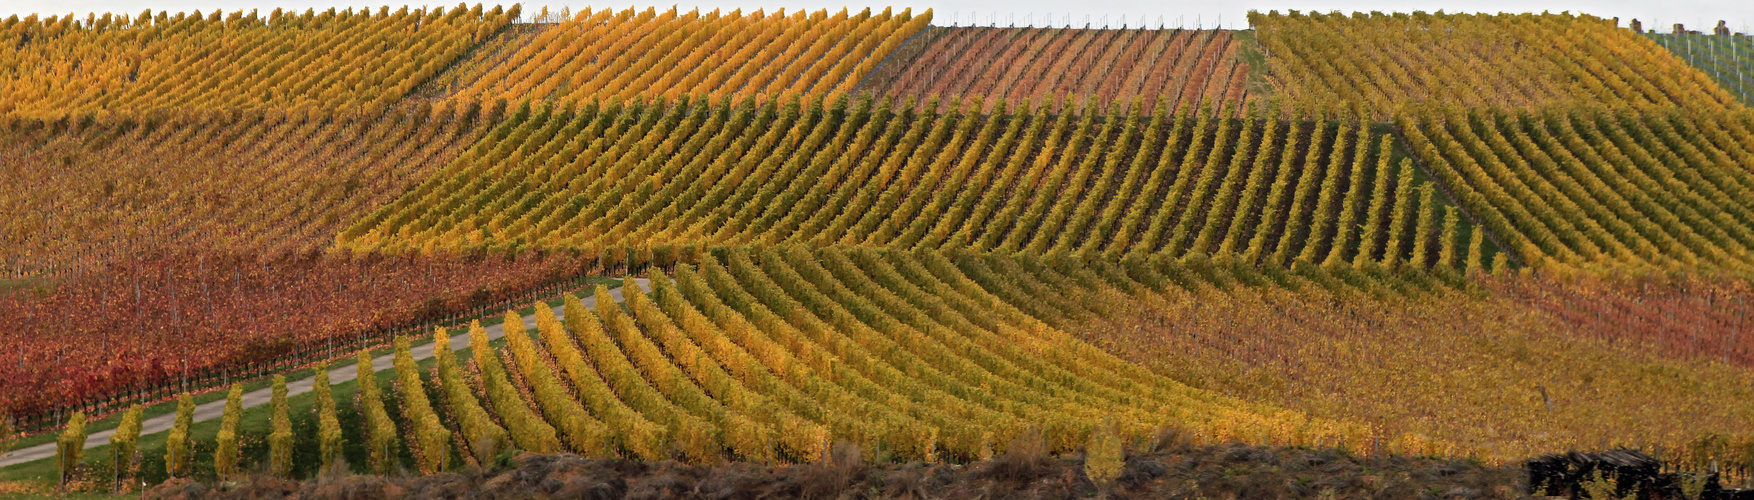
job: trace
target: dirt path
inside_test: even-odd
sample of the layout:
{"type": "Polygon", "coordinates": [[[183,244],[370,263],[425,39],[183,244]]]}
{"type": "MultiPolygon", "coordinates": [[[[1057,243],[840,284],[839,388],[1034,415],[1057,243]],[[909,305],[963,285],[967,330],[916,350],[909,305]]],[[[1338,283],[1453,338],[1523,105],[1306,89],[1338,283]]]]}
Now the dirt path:
{"type": "MultiPolygon", "coordinates": [[[[6,467],[54,457],[57,452],[55,442],[15,450],[0,456],[0,467],[6,467]]],[[[195,406],[194,423],[222,418],[226,401],[222,399],[195,406]]],[[[174,424],[176,414],[173,412],[145,419],[142,423],[142,435],[168,431],[174,424]]],[[[272,394],[272,387],[267,387],[243,394],[243,408],[250,408],[268,404],[272,394]]],[[[330,384],[339,384],[354,380],[357,376],[357,366],[349,365],[329,370],[330,384]]],[[[312,392],[315,377],[286,382],[289,397],[312,392]]],[[[115,428],[90,433],[85,444],[86,449],[108,445],[115,428]]],[[[435,342],[411,346],[411,353],[416,362],[434,356],[435,342]]],[[[373,370],[390,370],[393,366],[393,353],[373,358],[373,370]]],[[[461,333],[451,337],[451,344],[454,350],[469,348],[471,339],[468,333],[461,333]]],[[[503,324],[484,327],[489,339],[498,339],[504,335],[503,324]]],[[[629,278],[646,291],[650,290],[649,280],[641,278],[629,278]]],[[[586,307],[595,307],[595,296],[587,295],[580,299],[586,307]]],[[[611,291],[611,296],[618,301],[622,301],[622,289],[616,288],[611,291]]],[[[523,317],[526,323],[534,323],[534,315],[523,317]]],[[[557,315],[562,314],[562,308],[558,307],[553,309],[557,315]]]]}

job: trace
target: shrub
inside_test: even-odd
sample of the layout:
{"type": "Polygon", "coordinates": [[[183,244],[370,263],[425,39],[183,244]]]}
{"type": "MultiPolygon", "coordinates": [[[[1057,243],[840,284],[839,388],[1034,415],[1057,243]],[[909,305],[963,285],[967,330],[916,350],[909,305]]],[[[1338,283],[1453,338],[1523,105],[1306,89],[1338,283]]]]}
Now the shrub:
{"type": "Polygon", "coordinates": [[[85,428],[85,413],[76,411],[70,419],[64,431],[57,439],[57,449],[61,474],[60,480],[61,484],[66,484],[72,478],[74,471],[83,455],[83,450],[87,435],[85,428]]]}
{"type": "Polygon", "coordinates": [[[0,418],[0,453],[4,453],[10,451],[16,438],[16,433],[13,429],[10,419],[6,418],[0,418]]]}
{"type": "Polygon", "coordinates": [[[1115,431],[1113,422],[1106,422],[1094,427],[1086,451],[1084,470],[1091,481],[1100,484],[1111,481],[1119,476],[1124,465],[1124,457],[1121,441],[1115,431]]]}
{"type": "Polygon", "coordinates": [[[215,470],[222,481],[232,478],[237,472],[239,458],[238,429],[241,417],[243,387],[241,383],[234,383],[229,391],[220,429],[218,433],[216,450],[214,454],[215,460],[215,470]]]}
{"type": "Polygon", "coordinates": [[[187,477],[192,460],[192,447],[189,434],[195,405],[192,395],[184,392],[179,399],[175,422],[167,437],[165,459],[167,474],[172,477],[187,477]]]}
{"type": "Polygon", "coordinates": [[[114,465],[116,488],[120,490],[124,479],[132,475],[137,447],[138,438],[140,434],[142,424],[141,420],[142,412],[141,407],[137,404],[129,408],[122,416],[116,430],[111,439],[112,447],[112,461],[114,465]]]}
{"type": "Polygon", "coordinates": [[[438,384],[443,390],[450,412],[457,420],[467,446],[471,448],[477,462],[485,462],[509,444],[509,438],[506,430],[498,425],[480,404],[471,387],[466,383],[458,366],[450,342],[450,336],[443,327],[435,327],[435,355],[438,372],[438,384]]]}
{"type": "Polygon", "coordinates": [[[361,413],[365,423],[365,432],[373,470],[379,474],[388,474],[392,469],[395,458],[394,449],[397,439],[397,431],[383,404],[381,390],[378,385],[369,350],[362,350],[358,353],[357,360],[358,383],[360,389],[358,394],[361,413]]]}
{"type": "Polygon", "coordinates": [[[412,427],[415,441],[420,446],[417,455],[421,472],[429,474],[444,471],[449,453],[451,434],[443,425],[431,406],[420,378],[418,367],[412,358],[407,338],[398,336],[395,341],[394,367],[399,387],[403,397],[404,416],[412,427]]]}
{"type": "Polygon", "coordinates": [[[269,449],[269,474],[275,477],[289,477],[293,447],[293,436],[287,401],[287,391],[285,377],[277,374],[273,379],[272,395],[270,404],[271,412],[270,433],[268,439],[269,449]]]}
{"type": "Polygon", "coordinates": [[[328,470],[333,466],[342,449],[343,438],[329,381],[328,363],[324,362],[313,367],[316,373],[313,388],[318,416],[318,440],[320,444],[319,453],[322,470],[328,470]]]}

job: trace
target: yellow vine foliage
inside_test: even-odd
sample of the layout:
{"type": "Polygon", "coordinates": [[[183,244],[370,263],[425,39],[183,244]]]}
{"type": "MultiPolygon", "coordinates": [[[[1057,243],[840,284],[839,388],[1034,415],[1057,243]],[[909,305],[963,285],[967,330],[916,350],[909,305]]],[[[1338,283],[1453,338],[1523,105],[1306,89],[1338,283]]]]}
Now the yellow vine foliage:
{"type": "Polygon", "coordinates": [[[1680,107],[1723,110],[1742,106],[1705,74],[1646,38],[1595,16],[1545,13],[1492,15],[1425,13],[1284,14],[1276,12],[1249,15],[1267,59],[1268,78],[1276,92],[1326,113],[1348,112],[1384,121],[1401,106],[1424,103],[1523,108],[1564,103],[1594,103],[1639,109],[1680,107]]]}
{"type": "MultiPolygon", "coordinates": [[[[1117,266],[1138,277],[1135,266],[1091,262],[1051,269],[1038,268],[1002,274],[1017,290],[1042,290],[1068,282],[1053,295],[1024,292],[1005,296],[1010,301],[1036,300],[1036,310],[1075,312],[1041,316],[1112,353],[1175,380],[1244,399],[1345,422],[1368,423],[1374,431],[1366,450],[1409,455],[1471,456],[1493,462],[1510,462],[1557,450],[1626,447],[1663,451],[1666,459],[1692,464],[1747,464],[1754,460],[1754,415],[1723,402],[1754,398],[1754,379],[1748,378],[1745,347],[1726,347],[1722,363],[1717,348],[1691,354],[1665,348],[1650,323],[1662,323],[1677,340],[1727,338],[1728,323],[1711,332],[1714,318],[1691,315],[1659,293],[1641,293],[1639,286],[1606,287],[1588,279],[1561,281],[1539,275],[1500,273],[1476,278],[1497,291],[1489,296],[1447,290],[1419,298],[1374,300],[1361,296],[1372,287],[1405,287],[1391,279],[1372,280],[1363,288],[1321,286],[1314,272],[1265,286],[1236,286],[1245,276],[1232,272],[1233,283],[1199,277],[1164,287],[1114,280],[1126,286],[1079,286],[1091,275],[1113,276],[1117,266]],[[1630,311],[1608,307],[1588,309],[1597,300],[1572,300],[1569,312],[1530,304],[1597,288],[1674,313],[1658,313],[1643,325],[1629,319],[1630,311]],[[1620,331],[1627,322],[1646,333],[1620,331]]],[[[1716,309],[1731,301],[1719,296],[1716,309]]],[[[1652,279],[1650,290],[1665,288],[1652,279]]]]}
{"type": "Polygon", "coordinates": [[[1754,175],[1747,170],[1754,141],[1747,110],[1733,112],[1608,110],[1583,106],[1545,109],[1540,111],[1468,110],[1447,106],[1399,115],[1396,119],[1411,147],[1430,170],[1480,222],[1531,266],[1553,269],[1614,269],[1639,273],[1710,269],[1744,272],[1754,266],[1754,193],[1754,175]]]}
{"type": "Polygon", "coordinates": [[[60,272],[95,265],[145,249],[187,244],[221,251],[316,252],[329,245],[335,232],[420,181],[474,142],[484,121],[472,109],[423,109],[366,114],[322,110],[288,111],[273,109],[233,113],[179,112],[144,118],[99,119],[83,126],[62,121],[17,120],[0,129],[0,177],[25,180],[29,188],[0,192],[0,213],[25,215],[0,217],[0,276],[11,277],[60,272]]]}
{"type": "MultiPolygon", "coordinates": [[[[592,103],[576,108],[548,105],[525,108],[429,179],[336,235],[337,245],[359,251],[406,251],[539,248],[574,250],[590,255],[631,248],[653,251],[662,262],[702,247],[779,244],[840,245],[1118,256],[1213,254],[1241,255],[1251,262],[1284,266],[1351,262],[1455,268],[1467,258],[1434,237],[1441,233],[1471,238],[1473,226],[1458,218],[1442,233],[1444,204],[1408,162],[1397,162],[1394,140],[1355,124],[1278,122],[1265,110],[1238,121],[1168,113],[1170,102],[1161,99],[1148,115],[1143,104],[1054,114],[1049,102],[1011,110],[1002,102],[990,108],[978,100],[927,103],[923,112],[862,98],[734,104],[694,99],[670,103],[592,103]]],[[[1496,249],[1481,245],[1473,259],[1489,263],[1496,249]]]]}
{"type": "Polygon", "coordinates": [[[441,79],[433,93],[457,101],[546,100],[581,102],[592,100],[693,96],[734,97],[845,94],[905,39],[926,28],[931,19],[931,10],[916,16],[910,10],[874,12],[785,11],[680,12],[675,9],[582,10],[570,18],[523,28],[459,64],[458,73],[441,79]]]}
{"type": "Polygon", "coordinates": [[[72,16],[43,18],[13,16],[0,22],[0,114],[34,117],[187,109],[259,109],[268,107],[353,108],[382,109],[443,70],[472,47],[517,18],[517,10],[469,8],[455,8],[343,11],[284,13],[278,9],[266,17],[236,11],[222,20],[218,10],[210,16],[143,12],[138,17],[110,14],[78,21],[72,16]]]}
{"type": "Polygon", "coordinates": [[[1361,452],[1363,426],[1316,418],[1185,386],[1112,356],[1005,303],[941,255],[842,249],[734,250],[676,270],[675,278],[653,277],[650,293],[626,287],[618,298],[599,285],[593,309],[567,296],[563,321],[544,305],[534,316],[544,342],[533,342],[514,315],[508,315],[512,354],[533,364],[517,368],[537,400],[584,407],[568,413],[544,412],[555,426],[570,418],[598,419],[613,429],[624,454],[639,457],[642,441],[663,437],[690,462],[712,463],[727,459],[811,462],[822,460],[831,443],[841,441],[880,447],[899,459],[932,461],[991,458],[1020,435],[1039,431],[1055,454],[1077,451],[1096,439],[1107,439],[1113,450],[1168,428],[1201,442],[1239,441],[1262,444],[1347,446],[1361,452]],[[550,358],[563,361],[553,368],[536,362],[550,358]]]}

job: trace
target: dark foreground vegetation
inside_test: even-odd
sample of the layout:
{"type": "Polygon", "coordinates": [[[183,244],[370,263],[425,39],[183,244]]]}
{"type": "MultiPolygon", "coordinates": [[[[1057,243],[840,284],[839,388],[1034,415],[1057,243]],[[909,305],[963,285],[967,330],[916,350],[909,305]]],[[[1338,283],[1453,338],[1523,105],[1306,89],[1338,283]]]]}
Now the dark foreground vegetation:
{"type": "Polygon", "coordinates": [[[875,464],[856,446],[838,446],[824,463],[776,466],[741,462],[709,466],[672,462],[590,459],[568,454],[503,454],[487,468],[422,476],[403,474],[393,477],[333,474],[315,481],[299,482],[261,476],[218,486],[178,478],[146,492],[143,498],[163,499],[380,498],[585,498],[589,499],[756,498],[901,498],[926,499],[1029,498],[1505,498],[1754,500],[1754,489],[1727,488],[1717,473],[1664,471],[1660,460],[1636,451],[1551,454],[1520,464],[1494,466],[1467,460],[1399,456],[1359,457],[1338,450],[1252,446],[1235,443],[1205,446],[1171,445],[1126,457],[1117,476],[1093,482],[1085,455],[1055,457],[1029,446],[992,459],[966,464],[875,464]]]}
{"type": "Polygon", "coordinates": [[[1539,496],[1560,496],[1568,498],[1704,499],[1727,500],[1754,500],[1754,489],[1725,488],[1717,471],[1665,471],[1662,460],[1637,451],[1620,449],[1601,453],[1572,452],[1546,455],[1527,462],[1528,487],[1539,496]]]}
{"type": "Polygon", "coordinates": [[[406,477],[348,476],[301,482],[262,478],[217,486],[176,479],[147,492],[145,498],[613,498],[1074,498],[1101,497],[1140,498],[1526,498],[1525,475],[1518,466],[1490,466],[1464,460],[1398,457],[1355,457],[1339,451],[1230,445],[1174,446],[1127,457],[1117,477],[1101,483],[1090,480],[1083,456],[1054,457],[1042,452],[1020,451],[969,464],[867,464],[859,448],[840,446],[825,463],[780,466],[740,463],[712,466],[677,463],[587,459],[571,455],[524,454],[502,457],[488,470],[406,477]]]}

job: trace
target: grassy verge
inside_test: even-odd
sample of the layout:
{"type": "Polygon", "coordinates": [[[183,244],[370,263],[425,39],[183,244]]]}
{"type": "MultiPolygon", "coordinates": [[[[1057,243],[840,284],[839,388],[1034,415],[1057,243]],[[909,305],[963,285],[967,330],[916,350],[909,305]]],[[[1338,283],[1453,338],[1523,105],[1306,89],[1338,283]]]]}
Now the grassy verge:
{"type": "MultiPolygon", "coordinates": [[[[315,475],[317,458],[315,394],[307,393],[289,397],[296,440],[293,463],[301,465],[293,471],[297,477],[307,478],[315,475]]],[[[353,401],[359,389],[356,381],[333,385],[333,394],[338,404],[340,421],[348,441],[344,456],[351,471],[367,473],[366,450],[358,446],[363,428],[353,401]]],[[[264,405],[244,410],[240,427],[241,462],[246,470],[265,469],[270,406],[264,405]]],[[[166,432],[140,436],[140,461],[137,477],[149,484],[156,484],[166,479],[164,457],[166,432]]],[[[194,459],[195,480],[213,481],[213,449],[220,419],[194,423],[190,436],[196,442],[194,459]]],[[[18,482],[46,486],[53,486],[59,477],[55,460],[46,459],[0,468],[0,482],[18,482]]],[[[106,489],[114,471],[109,444],[86,450],[86,477],[101,479],[85,488],[106,489]]],[[[170,401],[142,408],[147,417],[175,412],[176,404],[170,401]]],[[[385,390],[386,406],[393,418],[400,420],[399,395],[393,390],[385,390]]],[[[48,432],[20,441],[17,448],[53,442],[56,432],[48,432]]],[[[120,415],[112,415],[88,425],[90,431],[114,429],[120,415]]],[[[213,390],[195,397],[198,403],[224,399],[225,390],[213,390]]],[[[314,370],[308,367],[286,373],[289,381],[314,376],[314,370]]],[[[380,387],[388,388],[394,379],[393,369],[377,372],[380,387]]],[[[271,376],[245,382],[246,391],[270,386],[271,376]]],[[[503,323],[503,312],[480,317],[484,327],[503,323]]],[[[329,368],[348,368],[356,365],[353,356],[345,356],[329,368]]],[[[401,453],[403,463],[412,468],[412,456],[404,444],[401,453]]],[[[434,358],[418,362],[424,374],[433,366],[434,358]]],[[[562,295],[543,301],[550,307],[562,305],[562,295]]],[[[595,281],[612,287],[620,285],[620,280],[603,278],[595,281]]],[[[391,353],[389,346],[372,350],[373,357],[391,353]]],[[[429,399],[442,402],[442,395],[429,389],[429,399]]],[[[517,309],[521,315],[534,314],[535,307],[517,309]]],[[[457,354],[465,359],[472,354],[466,347],[457,354]]],[[[502,339],[491,343],[495,348],[504,344],[502,339]]],[[[415,346],[430,343],[416,339],[415,346]]]]}

